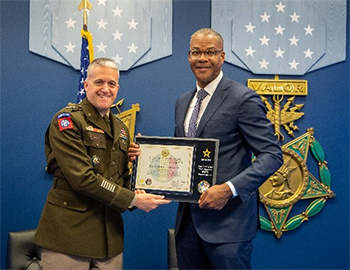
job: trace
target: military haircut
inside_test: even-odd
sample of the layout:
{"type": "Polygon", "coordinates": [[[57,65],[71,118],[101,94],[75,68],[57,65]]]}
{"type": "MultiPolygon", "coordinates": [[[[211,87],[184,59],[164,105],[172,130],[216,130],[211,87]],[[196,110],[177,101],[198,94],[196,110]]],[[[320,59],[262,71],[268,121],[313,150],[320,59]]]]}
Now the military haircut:
{"type": "Polygon", "coordinates": [[[118,74],[118,78],[119,76],[119,68],[117,64],[111,59],[110,58],[106,58],[100,57],[102,58],[97,58],[93,60],[90,64],[88,68],[87,76],[89,76],[89,71],[98,66],[103,67],[107,67],[116,70],[118,74]]]}

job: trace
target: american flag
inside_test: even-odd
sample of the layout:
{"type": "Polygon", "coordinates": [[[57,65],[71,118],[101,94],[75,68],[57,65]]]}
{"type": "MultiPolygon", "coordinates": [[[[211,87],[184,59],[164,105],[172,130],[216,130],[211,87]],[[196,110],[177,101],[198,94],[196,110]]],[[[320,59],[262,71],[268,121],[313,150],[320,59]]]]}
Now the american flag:
{"type": "Polygon", "coordinates": [[[84,99],[86,95],[84,87],[84,81],[86,80],[87,74],[87,70],[91,60],[92,62],[93,60],[94,55],[93,51],[92,36],[90,32],[83,29],[81,30],[82,42],[81,48],[80,67],[80,77],[78,90],[77,97],[77,103],[79,103],[84,99]]]}

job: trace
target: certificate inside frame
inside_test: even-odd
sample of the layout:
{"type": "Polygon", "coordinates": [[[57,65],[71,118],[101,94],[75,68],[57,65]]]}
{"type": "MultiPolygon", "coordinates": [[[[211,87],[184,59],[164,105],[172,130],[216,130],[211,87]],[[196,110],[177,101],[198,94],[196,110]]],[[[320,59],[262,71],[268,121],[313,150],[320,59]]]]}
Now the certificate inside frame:
{"type": "Polygon", "coordinates": [[[175,201],[197,202],[201,194],[208,188],[216,183],[217,166],[219,139],[203,138],[171,137],[141,136],[135,136],[135,142],[140,145],[141,153],[133,163],[133,167],[131,177],[131,188],[133,191],[137,189],[142,189],[149,193],[164,195],[167,199],[175,201]]]}

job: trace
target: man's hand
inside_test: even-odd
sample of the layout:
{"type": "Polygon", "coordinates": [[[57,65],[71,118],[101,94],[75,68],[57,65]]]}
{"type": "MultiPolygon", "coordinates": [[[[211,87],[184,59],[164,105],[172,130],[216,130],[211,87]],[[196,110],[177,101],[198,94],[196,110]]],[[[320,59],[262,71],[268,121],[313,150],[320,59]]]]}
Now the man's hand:
{"type": "Polygon", "coordinates": [[[204,192],[199,199],[198,203],[200,208],[205,209],[221,210],[232,196],[232,193],[230,187],[225,183],[220,185],[215,185],[211,187],[204,192]]]}
{"type": "Polygon", "coordinates": [[[128,152],[129,161],[133,161],[137,158],[136,157],[140,155],[141,151],[139,145],[133,142],[131,142],[129,147],[128,152]]]}
{"type": "Polygon", "coordinates": [[[150,211],[155,209],[160,205],[164,204],[168,204],[172,201],[164,199],[164,196],[160,195],[156,195],[148,193],[142,190],[138,190],[134,192],[136,193],[136,199],[135,204],[134,206],[146,212],[150,212],[150,211]]]}
{"type": "MultiPolygon", "coordinates": [[[[129,146],[128,153],[129,161],[131,162],[135,160],[137,156],[139,156],[141,152],[139,145],[133,142],[131,142],[129,146]]],[[[141,133],[138,133],[137,136],[141,136],[141,133]]]]}

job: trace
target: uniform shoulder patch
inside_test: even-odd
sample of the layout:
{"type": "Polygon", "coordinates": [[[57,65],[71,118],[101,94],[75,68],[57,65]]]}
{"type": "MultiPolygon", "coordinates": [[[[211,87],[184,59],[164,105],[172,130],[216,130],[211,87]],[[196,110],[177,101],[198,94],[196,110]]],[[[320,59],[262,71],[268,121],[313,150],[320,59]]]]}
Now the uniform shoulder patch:
{"type": "Polygon", "coordinates": [[[66,112],[62,113],[57,116],[58,124],[60,131],[62,131],[68,129],[73,129],[73,122],[71,118],[71,114],[66,112]]]}

